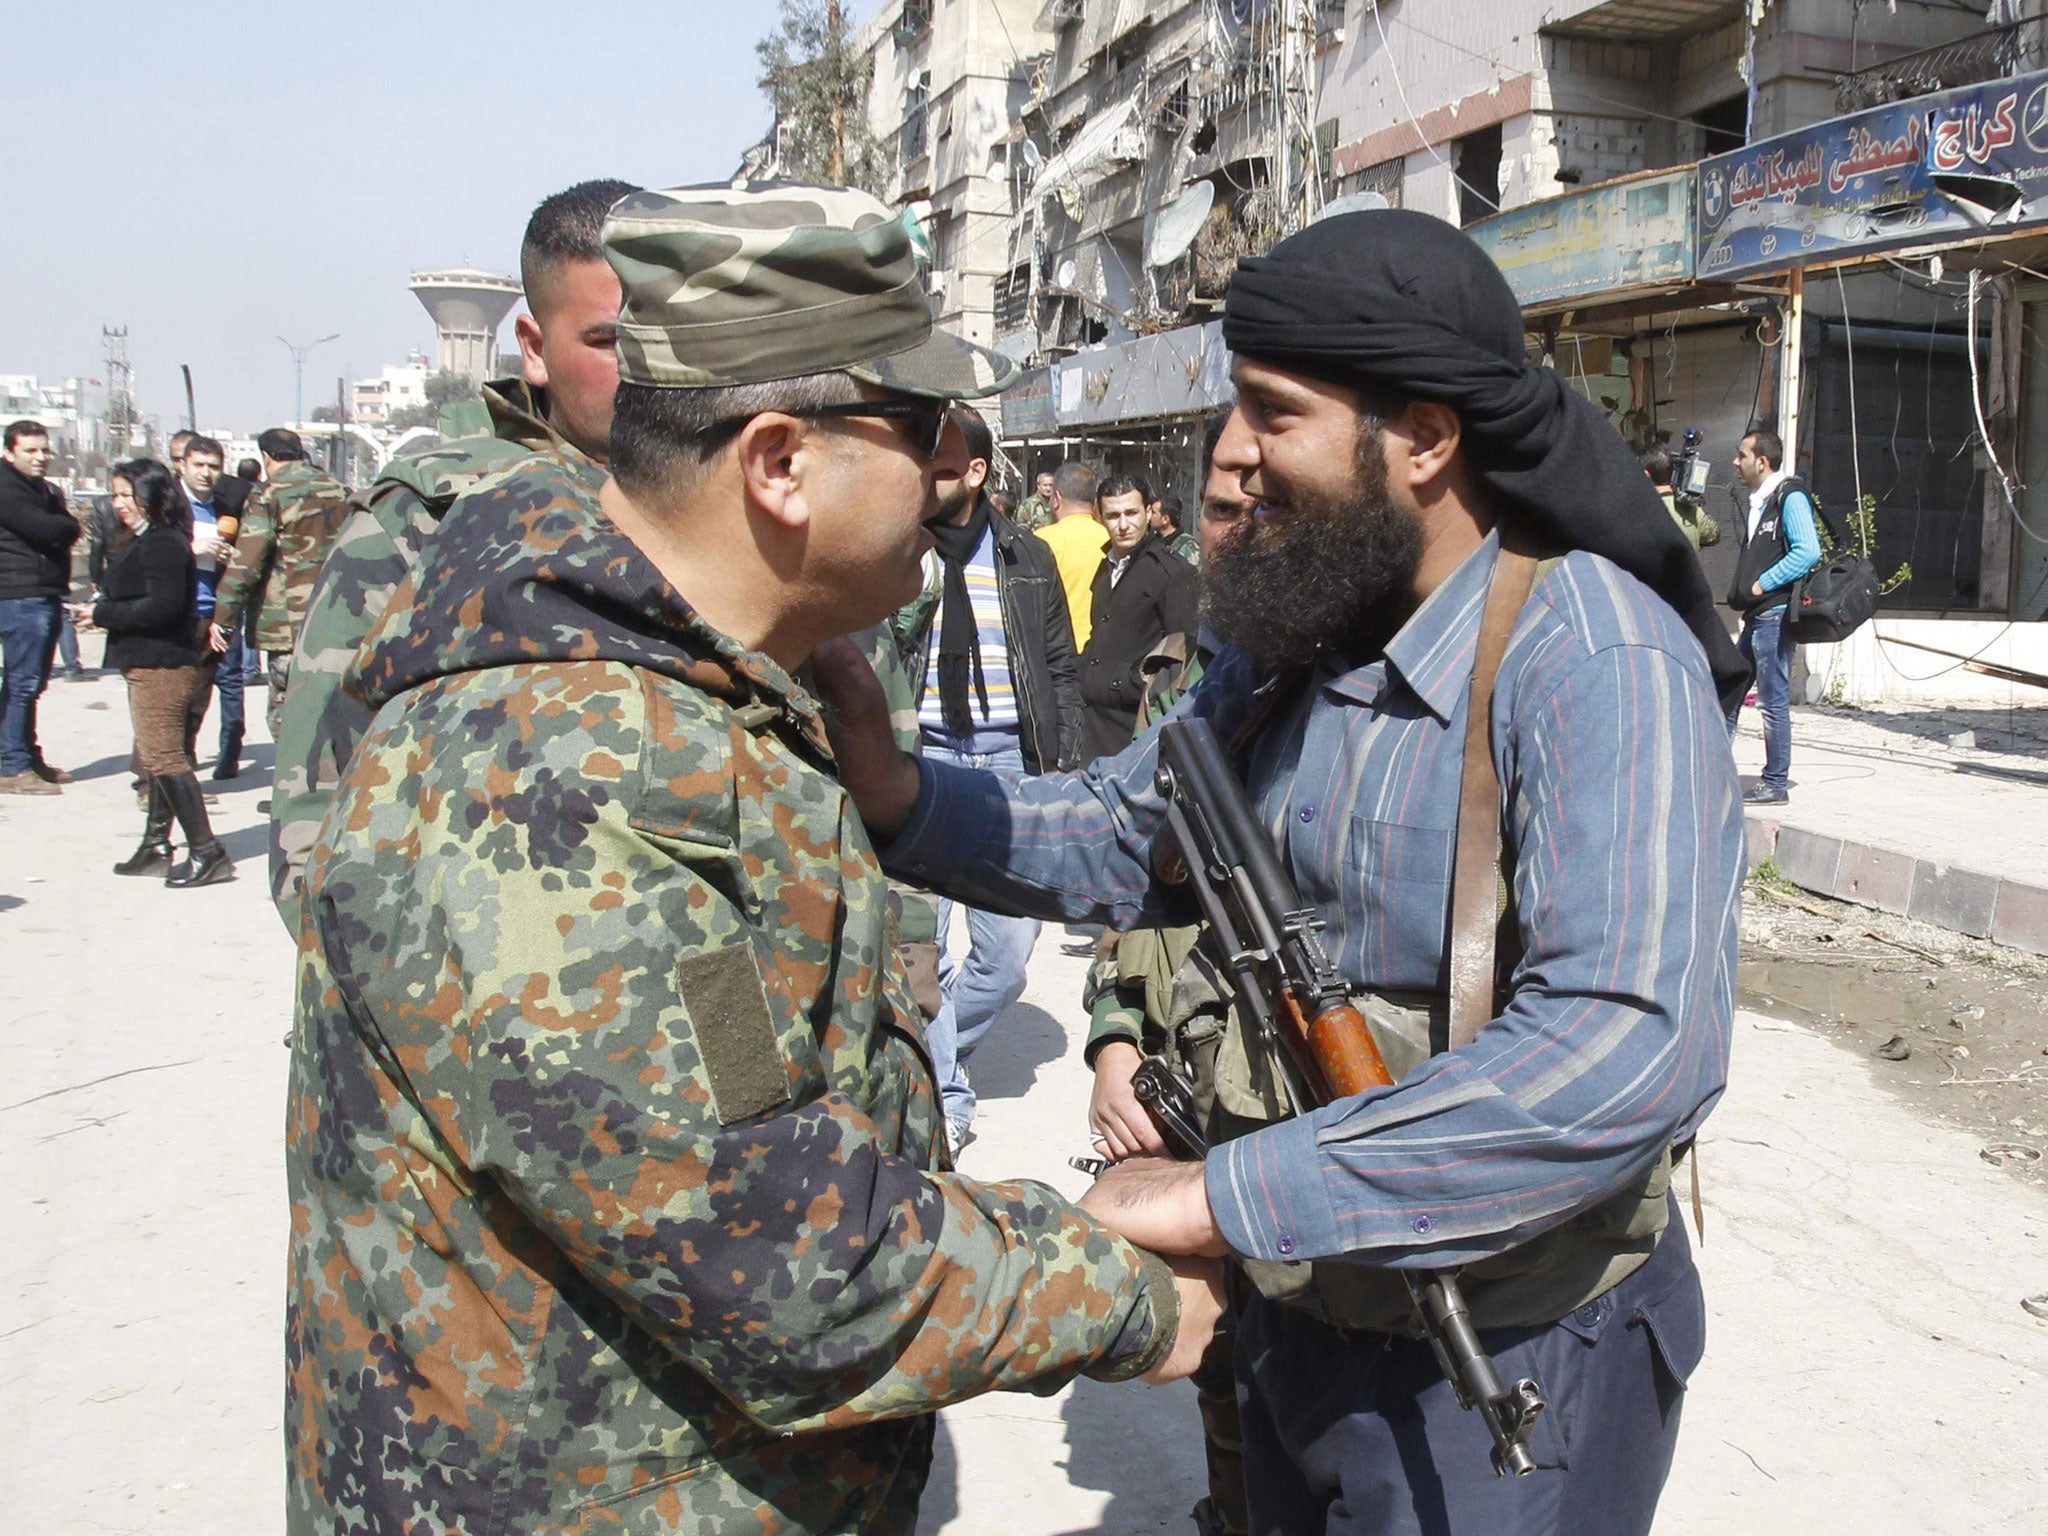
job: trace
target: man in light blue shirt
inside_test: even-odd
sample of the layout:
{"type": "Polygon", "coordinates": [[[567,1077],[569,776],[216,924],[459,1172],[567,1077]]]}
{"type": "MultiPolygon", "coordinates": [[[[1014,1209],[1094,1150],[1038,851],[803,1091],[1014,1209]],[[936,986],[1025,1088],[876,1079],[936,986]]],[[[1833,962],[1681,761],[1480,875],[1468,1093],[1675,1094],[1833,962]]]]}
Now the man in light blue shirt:
{"type": "MultiPolygon", "coordinates": [[[[1783,804],[1789,800],[1790,723],[1789,712],[1789,671],[1796,642],[1786,621],[1793,587],[1819,564],[1821,556],[1813,499],[1802,483],[1782,468],[1783,442],[1776,433],[1759,429],[1745,436],[1733,464],[1739,479],[1750,490],[1745,541],[1726,600],[1745,617],[1739,648],[1756,670],[1756,697],[1765,725],[1766,761],[1761,779],[1743,793],[1748,804],[1783,804]]],[[[1739,701],[1726,718],[1731,739],[1738,725],[1739,701]]]]}

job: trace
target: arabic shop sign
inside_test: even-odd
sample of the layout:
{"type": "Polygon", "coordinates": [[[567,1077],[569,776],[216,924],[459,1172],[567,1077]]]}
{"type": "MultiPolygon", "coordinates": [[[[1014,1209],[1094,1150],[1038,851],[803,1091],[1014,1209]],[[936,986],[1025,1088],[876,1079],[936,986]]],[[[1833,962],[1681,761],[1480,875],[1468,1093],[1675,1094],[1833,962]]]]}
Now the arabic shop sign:
{"type": "Polygon", "coordinates": [[[1693,274],[1693,168],[1604,184],[1509,210],[1468,227],[1466,232],[1495,260],[1523,309],[1588,295],[1689,280],[1693,274]]]}
{"type": "Polygon", "coordinates": [[[1057,431],[1058,421],[1053,399],[1053,384],[1050,370],[1042,367],[1026,371],[1015,385],[1000,397],[1000,413],[1003,436],[1008,439],[1051,434],[1057,431]]]}
{"type": "Polygon", "coordinates": [[[1722,281],[1969,234],[1984,226],[1936,188],[1935,175],[2007,179],[2019,189],[2019,203],[1991,226],[1994,233],[2048,222],[2048,72],[2039,72],[1891,104],[1829,121],[1700,162],[1697,168],[1698,277],[1722,281]]]}

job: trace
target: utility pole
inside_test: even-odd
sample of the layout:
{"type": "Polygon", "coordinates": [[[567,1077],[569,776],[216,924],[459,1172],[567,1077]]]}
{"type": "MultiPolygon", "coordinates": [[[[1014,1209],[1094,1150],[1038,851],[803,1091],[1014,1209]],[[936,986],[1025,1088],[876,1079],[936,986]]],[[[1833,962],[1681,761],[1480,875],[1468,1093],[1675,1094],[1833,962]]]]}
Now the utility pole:
{"type": "Polygon", "coordinates": [[[842,33],[843,23],[840,0],[826,0],[826,52],[825,61],[830,99],[829,113],[830,137],[829,182],[835,186],[845,184],[845,142],[842,33]]]}
{"type": "Polygon", "coordinates": [[[1268,12],[1268,24],[1274,31],[1278,91],[1274,115],[1275,136],[1273,177],[1278,233],[1283,236],[1305,227],[1324,206],[1320,148],[1317,138],[1318,92],[1317,43],[1321,24],[1320,0],[1284,0],[1268,12]]]}
{"type": "Polygon", "coordinates": [[[348,422],[348,409],[344,377],[336,376],[336,431],[335,438],[336,450],[332,472],[336,478],[348,483],[349,446],[346,429],[348,422]]]}
{"type": "Polygon", "coordinates": [[[303,421],[303,370],[306,358],[315,347],[337,339],[340,333],[332,333],[302,345],[295,344],[280,335],[276,337],[290,351],[295,367],[295,404],[293,422],[295,427],[303,421]]]}

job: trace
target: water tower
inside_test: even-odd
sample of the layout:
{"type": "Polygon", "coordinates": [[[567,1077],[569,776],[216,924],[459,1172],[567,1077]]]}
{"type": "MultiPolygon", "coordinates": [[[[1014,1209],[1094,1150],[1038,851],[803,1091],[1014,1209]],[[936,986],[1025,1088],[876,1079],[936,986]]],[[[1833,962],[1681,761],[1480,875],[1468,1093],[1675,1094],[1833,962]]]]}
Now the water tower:
{"type": "Polygon", "coordinates": [[[438,345],[437,367],[440,371],[463,375],[479,385],[492,376],[497,361],[496,328],[523,293],[517,279],[470,268],[413,273],[409,286],[435,321],[438,345]]]}

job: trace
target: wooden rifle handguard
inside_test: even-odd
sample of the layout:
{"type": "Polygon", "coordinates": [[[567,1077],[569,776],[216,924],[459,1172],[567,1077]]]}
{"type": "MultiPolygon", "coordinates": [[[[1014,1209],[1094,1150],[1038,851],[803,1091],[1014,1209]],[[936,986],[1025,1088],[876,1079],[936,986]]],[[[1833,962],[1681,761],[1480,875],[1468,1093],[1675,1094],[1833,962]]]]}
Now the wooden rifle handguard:
{"type": "Polygon", "coordinates": [[[1289,995],[1286,1005],[1331,1099],[1349,1097],[1392,1084],[1392,1078],[1362,1013],[1347,1004],[1335,1004],[1323,1009],[1311,1020],[1305,1020],[1295,1000],[1289,995]]]}

